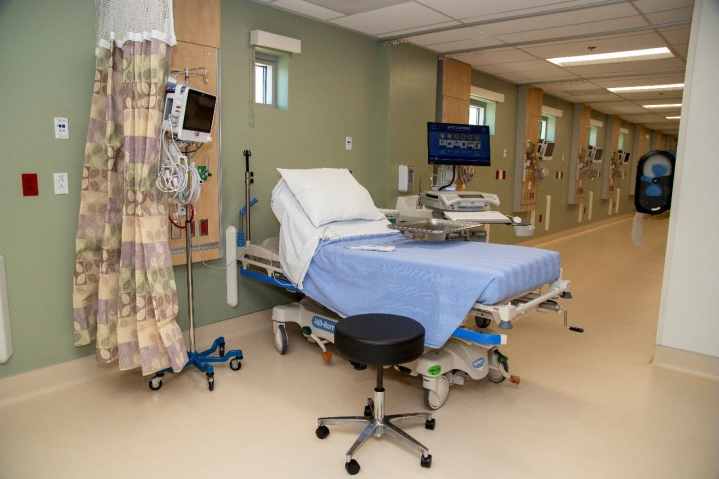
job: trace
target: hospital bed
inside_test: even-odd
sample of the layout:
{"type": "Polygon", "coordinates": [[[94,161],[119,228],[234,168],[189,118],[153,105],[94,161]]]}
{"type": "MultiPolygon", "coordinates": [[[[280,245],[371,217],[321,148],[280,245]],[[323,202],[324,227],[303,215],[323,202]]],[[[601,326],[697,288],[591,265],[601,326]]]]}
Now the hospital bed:
{"type": "MultiPolygon", "coordinates": [[[[494,322],[500,330],[510,329],[516,320],[531,311],[563,313],[565,328],[582,331],[567,325],[567,310],[557,303],[557,298],[570,298],[570,282],[562,277],[558,253],[541,249],[466,241],[425,241],[409,239],[382,217],[360,211],[359,216],[321,223],[326,218],[336,219],[333,215],[318,219],[316,209],[311,219],[306,210],[318,207],[306,199],[302,205],[283,175],[272,194],[272,210],[280,222],[280,237],[238,248],[240,275],[294,292],[298,301],[273,308],[272,316],[275,344],[280,354],[285,354],[288,344],[287,323],[298,323],[304,336],[322,349],[325,361],[332,358],[325,345],[333,341],[334,326],[342,317],[370,312],[379,312],[409,316],[423,324],[426,331],[424,355],[411,363],[394,366],[410,376],[422,376],[425,404],[432,409],[440,408],[446,400],[451,386],[486,377],[493,382],[509,381],[519,385],[519,378],[509,374],[507,358],[497,348],[507,342],[507,335],[495,333],[489,326],[494,322]]],[[[348,208],[336,201],[320,208],[348,208]]],[[[338,186],[345,196],[353,192],[340,181],[338,186]]]]}

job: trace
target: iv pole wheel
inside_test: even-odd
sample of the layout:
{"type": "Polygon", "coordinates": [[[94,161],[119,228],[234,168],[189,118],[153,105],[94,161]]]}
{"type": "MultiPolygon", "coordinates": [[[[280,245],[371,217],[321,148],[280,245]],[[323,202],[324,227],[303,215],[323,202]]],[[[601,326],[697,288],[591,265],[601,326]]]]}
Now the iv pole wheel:
{"type": "Polygon", "coordinates": [[[219,351],[219,355],[220,357],[224,356],[225,352],[225,344],[224,342],[217,345],[219,346],[218,351],[219,351]]]}
{"type": "Polygon", "coordinates": [[[274,336],[275,345],[280,355],[284,355],[287,350],[288,340],[288,336],[286,330],[285,324],[278,324],[274,336]]]}
{"type": "Polygon", "coordinates": [[[149,388],[154,391],[159,390],[162,386],[162,379],[156,376],[149,381],[149,388]]]}
{"type": "Polygon", "coordinates": [[[230,361],[230,367],[232,370],[237,371],[241,369],[242,365],[240,361],[241,358],[237,357],[230,361]]]}
{"type": "Polygon", "coordinates": [[[208,385],[209,390],[212,391],[214,390],[214,375],[209,375],[211,374],[207,373],[207,377],[208,385]]]}

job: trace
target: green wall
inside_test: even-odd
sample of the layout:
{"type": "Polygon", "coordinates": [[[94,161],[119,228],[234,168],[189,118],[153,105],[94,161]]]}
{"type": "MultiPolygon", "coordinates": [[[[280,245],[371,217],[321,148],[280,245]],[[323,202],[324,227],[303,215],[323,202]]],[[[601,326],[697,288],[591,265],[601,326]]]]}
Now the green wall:
{"type": "MultiPolygon", "coordinates": [[[[260,201],[252,209],[252,238],[256,243],[278,234],[279,225],[270,208],[270,193],[280,177],[275,168],[347,167],[369,191],[378,207],[393,208],[398,194],[396,188],[398,164],[414,164],[416,194],[420,176],[433,172],[426,159],[426,122],[435,120],[437,54],[408,44],[386,47],[368,37],[247,1],[222,1],[221,98],[222,221],[225,227],[238,224],[238,211],[244,204],[244,149],[252,150],[251,169],[256,177],[251,194],[260,201]],[[255,128],[249,128],[249,32],[255,28],[302,40],[302,54],[289,56],[289,99],[286,111],[255,107],[255,128]],[[353,137],[353,151],[344,150],[345,136],[353,137]]],[[[0,253],[5,258],[14,354],[0,369],[0,378],[95,353],[93,346],[77,348],[73,345],[71,293],[74,261],[74,240],[79,204],[79,186],[94,74],[95,10],[92,0],[59,2],[3,0],[0,5],[0,253]],[[20,173],[38,173],[40,196],[22,197],[20,173]],[[69,173],[70,195],[53,195],[52,172],[69,173]],[[70,140],[53,139],[54,116],[69,117],[70,140]]],[[[497,106],[497,127],[491,141],[493,167],[479,170],[469,189],[498,193],[504,213],[511,210],[517,106],[517,86],[475,71],[471,84],[505,94],[505,101],[497,106]],[[507,180],[495,180],[495,170],[507,170],[507,180]]],[[[194,267],[195,315],[198,326],[228,319],[292,300],[277,289],[240,278],[238,307],[232,308],[225,303],[225,272],[198,265],[194,267]]],[[[577,227],[577,206],[566,204],[573,105],[545,95],[545,104],[565,112],[557,121],[555,159],[549,162],[550,176],[540,186],[538,213],[543,212],[547,194],[552,196],[551,230],[545,233],[540,222],[533,238],[577,227]],[[554,171],[565,171],[565,180],[555,180],[554,171]]],[[[185,267],[175,269],[181,305],[178,323],[187,329],[185,267]]],[[[594,222],[608,218],[606,201],[599,200],[601,180],[588,185],[595,193],[594,222]]],[[[515,243],[525,239],[516,237],[511,228],[494,226],[490,235],[493,242],[515,243]]],[[[627,178],[621,182],[620,214],[632,211],[627,178]]],[[[225,260],[217,260],[210,266],[223,267],[225,260]]]]}

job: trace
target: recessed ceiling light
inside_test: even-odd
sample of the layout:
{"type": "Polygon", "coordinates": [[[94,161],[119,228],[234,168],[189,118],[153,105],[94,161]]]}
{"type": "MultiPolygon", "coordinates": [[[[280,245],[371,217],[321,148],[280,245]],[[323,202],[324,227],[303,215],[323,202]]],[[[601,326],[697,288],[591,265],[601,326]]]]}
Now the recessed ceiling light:
{"type": "Polygon", "coordinates": [[[656,59],[673,57],[673,55],[666,46],[661,48],[657,48],[638,50],[585,55],[546,59],[548,61],[560,66],[565,66],[569,64],[579,64],[586,65],[621,62],[649,59],[656,59]]]}
{"type": "Polygon", "coordinates": [[[670,117],[665,117],[668,119],[672,120],[676,119],[680,119],[682,117],[678,116],[674,116],[670,117]]]}
{"type": "Polygon", "coordinates": [[[665,85],[638,86],[627,87],[623,87],[607,88],[609,91],[614,92],[643,91],[658,90],[676,90],[683,89],[684,84],[669,84],[665,85]]]}
{"type": "Polygon", "coordinates": [[[682,106],[681,102],[680,104],[661,104],[643,105],[644,108],[678,108],[682,106]]]}

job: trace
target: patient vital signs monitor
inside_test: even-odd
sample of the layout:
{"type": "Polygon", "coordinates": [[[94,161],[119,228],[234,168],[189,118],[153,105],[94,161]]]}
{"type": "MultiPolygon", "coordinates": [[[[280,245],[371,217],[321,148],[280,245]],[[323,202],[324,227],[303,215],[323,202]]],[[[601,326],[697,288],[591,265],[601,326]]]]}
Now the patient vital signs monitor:
{"type": "Polygon", "coordinates": [[[488,126],[482,126],[462,124],[440,123],[428,122],[427,126],[428,156],[429,164],[448,165],[490,166],[490,135],[488,126]]]}

